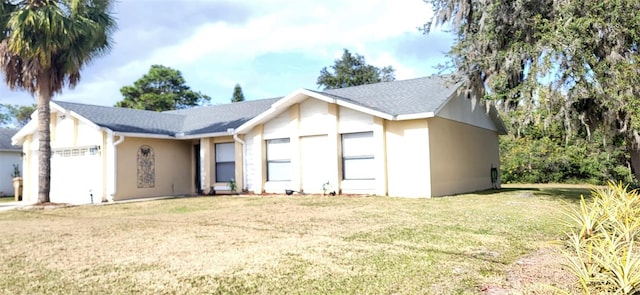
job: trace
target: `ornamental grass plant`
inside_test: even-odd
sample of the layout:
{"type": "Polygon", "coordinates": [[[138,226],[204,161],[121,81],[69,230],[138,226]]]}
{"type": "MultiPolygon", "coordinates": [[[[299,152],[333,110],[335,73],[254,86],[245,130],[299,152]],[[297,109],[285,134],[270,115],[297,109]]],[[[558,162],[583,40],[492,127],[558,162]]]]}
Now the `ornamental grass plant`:
{"type": "Polygon", "coordinates": [[[640,246],[638,242],[638,234],[640,230],[640,193],[636,190],[631,190],[622,184],[609,183],[607,187],[591,190],[592,199],[588,201],[582,197],[578,208],[567,209],[566,214],[569,218],[571,230],[567,233],[568,237],[565,252],[568,267],[575,277],[585,294],[640,294],[640,246]]]}

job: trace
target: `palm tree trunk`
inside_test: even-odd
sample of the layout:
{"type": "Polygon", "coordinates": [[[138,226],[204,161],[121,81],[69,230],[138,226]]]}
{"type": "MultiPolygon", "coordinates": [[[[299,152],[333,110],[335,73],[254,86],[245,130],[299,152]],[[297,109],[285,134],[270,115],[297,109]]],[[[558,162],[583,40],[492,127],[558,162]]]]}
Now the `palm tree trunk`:
{"type": "Polygon", "coordinates": [[[50,107],[49,103],[51,99],[52,93],[49,80],[50,78],[46,70],[38,74],[38,96],[37,100],[38,122],[39,155],[38,160],[39,165],[38,182],[38,203],[50,202],[50,183],[51,161],[50,130],[50,107]]]}

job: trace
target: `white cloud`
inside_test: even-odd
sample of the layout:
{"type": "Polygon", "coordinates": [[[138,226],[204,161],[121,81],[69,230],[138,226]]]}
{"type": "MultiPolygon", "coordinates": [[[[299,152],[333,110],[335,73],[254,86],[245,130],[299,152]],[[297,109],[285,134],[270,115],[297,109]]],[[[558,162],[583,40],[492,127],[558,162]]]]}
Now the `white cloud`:
{"type": "Polygon", "coordinates": [[[416,70],[399,62],[399,61],[390,54],[385,52],[386,53],[381,54],[375,59],[370,61],[369,63],[378,67],[381,68],[389,65],[393,67],[395,71],[395,79],[399,80],[414,78],[420,75],[418,75],[416,70]]]}
{"type": "Polygon", "coordinates": [[[407,32],[414,32],[418,39],[421,35],[416,29],[430,17],[430,12],[426,4],[420,0],[386,1],[324,1],[320,3],[313,1],[267,1],[268,5],[246,1],[252,5],[258,5],[254,9],[262,12],[244,24],[232,25],[222,22],[206,23],[197,28],[193,34],[182,42],[156,50],[148,59],[149,63],[168,62],[174,64],[193,63],[206,56],[218,56],[220,60],[229,61],[245,60],[251,57],[268,52],[293,51],[303,51],[308,54],[327,55],[332,48],[355,48],[354,52],[367,51],[367,43],[380,41],[398,36],[407,32]]]}
{"type": "MultiPolygon", "coordinates": [[[[188,85],[211,96],[219,102],[226,102],[235,83],[241,83],[246,97],[254,99],[284,95],[299,87],[313,88],[321,67],[332,65],[333,60],[341,56],[343,48],[365,56],[368,63],[381,67],[391,64],[396,70],[396,78],[401,79],[422,76],[433,71],[424,64],[414,59],[409,61],[398,56],[400,38],[424,38],[417,28],[430,19],[432,13],[423,0],[350,0],[301,1],[281,0],[256,1],[252,0],[220,1],[192,1],[170,6],[178,16],[186,19],[182,22],[174,22],[173,14],[154,12],[121,11],[118,16],[122,22],[116,37],[116,46],[111,56],[86,70],[86,75],[75,90],[67,90],[57,99],[111,105],[121,99],[119,88],[129,85],[146,73],[152,64],[163,64],[182,71],[188,85]],[[273,59],[262,58],[270,53],[297,57],[273,59]],[[209,6],[206,12],[197,9],[205,4],[209,6]]],[[[142,9],[160,0],[149,0],[133,9],[142,9]]],[[[141,2],[123,1],[122,9],[132,8],[126,5],[141,4],[141,2]]],[[[7,91],[0,88],[0,95],[7,91]]]]}

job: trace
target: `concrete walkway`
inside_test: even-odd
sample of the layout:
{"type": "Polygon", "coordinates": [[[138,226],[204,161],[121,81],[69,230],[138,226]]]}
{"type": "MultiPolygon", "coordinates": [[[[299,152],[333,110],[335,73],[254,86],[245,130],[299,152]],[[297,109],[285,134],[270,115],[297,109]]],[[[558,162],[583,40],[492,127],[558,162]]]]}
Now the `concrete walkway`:
{"type": "Polygon", "coordinates": [[[126,203],[141,202],[157,200],[177,198],[182,198],[191,197],[193,196],[185,196],[181,195],[179,196],[171,196],[153,197],[133,199],[119,201],[98,203],[90,204],[81,204],[77,205],[69,204],[55,204],[39,205],[22,201],[6,202],[0,202],[0,212],[12,210],[21,208],[30,209],[36,208],[39,209],[50,209],[66,207],[77,206],[91,206],[110,205],[122,203],[126,203]]]}
{"type": "Polygon", "coordinates": [[[29,205],[21,201],[15,201],[13,202],[4,202],[0,203],[0,212],[2,211],[6,211],[11,210],[24,206],[29,205]]]}

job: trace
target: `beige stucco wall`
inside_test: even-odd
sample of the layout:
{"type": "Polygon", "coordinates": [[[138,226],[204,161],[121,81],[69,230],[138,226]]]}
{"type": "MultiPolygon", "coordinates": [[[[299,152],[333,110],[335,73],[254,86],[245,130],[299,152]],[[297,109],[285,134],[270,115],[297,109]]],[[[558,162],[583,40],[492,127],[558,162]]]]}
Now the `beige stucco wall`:
{"type": "Polygon", "coordinates": [[[490,173],[491,167],[500,167],[498,140],[497,132],[446,119],[436,117],[429,120],[429,139],[431,143],[430,147],[432,196],[441,196],[469,192],[492,188],[490,173]]]}
{"type": "Polygon", "coordinates": [[[430,156],[429,153],[429,126],[426,119],[420,119],[418,120],[396,121],[386,121],[386,128],[387,162],[388,193],[390,196],[405,197],[431,197],[431,183],[430,185],[431,173],[429,167],[430,156]]]}
{"type": "Polygon", "coordinates": [[[127,137],[124,142],[117,146],[117,164],[116,171],[117,187],[114,199],[115,201],[135,198],[172,195],[190,194],[195,191],[193,183],[193,143],[189,141],[182,141],[167,139],[157,139],[135,138],[127,137]],[[148,145],[153,149],[155,161],[155,186],[150,188],[138,188],[137,181],[137,157],[138,149],[143,145],[148,145]]]}

